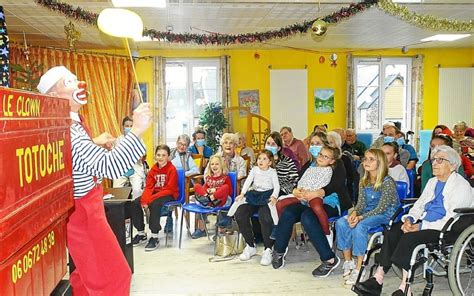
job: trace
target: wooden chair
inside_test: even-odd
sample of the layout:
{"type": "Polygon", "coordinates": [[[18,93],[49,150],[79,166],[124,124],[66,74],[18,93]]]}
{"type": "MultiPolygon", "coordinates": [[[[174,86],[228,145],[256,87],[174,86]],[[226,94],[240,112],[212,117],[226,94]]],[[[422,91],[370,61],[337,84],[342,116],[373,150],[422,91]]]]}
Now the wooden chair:
{"type": "Polygon", "coordinates": [[[200,174],[202,174],[204,173],[204,169],[206,166],[205,160],[203,155],[199,154],[192,154],[192,157],[195,163],[199,170],[200,174]]]}
{"type": "Polygon", "coordinates": [[[242,182],[245,182],[245,180],[249,174],[249,173],[251,169],[251,160],[249,156],[245,155],[241,157],[245,160],[247,170],[246,172],[246,176],[244,177],[239,177],[237,180],[237,189],[238,194],[240,194],[242,186],[242,182]]]}

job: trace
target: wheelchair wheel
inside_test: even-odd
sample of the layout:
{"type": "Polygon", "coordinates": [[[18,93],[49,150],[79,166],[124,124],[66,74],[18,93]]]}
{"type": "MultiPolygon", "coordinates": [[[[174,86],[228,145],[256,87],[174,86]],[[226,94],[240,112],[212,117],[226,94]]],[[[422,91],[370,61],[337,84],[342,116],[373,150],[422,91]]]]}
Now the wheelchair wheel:
{"type": "MultiPolygon", "coordinates": [[[[420,265],[414,272],[414,278],[413,283],[419,283],[423,281],[424,281],[424,272],[423,265],[420,265]]],[[[399,279],[402,279],[403,277],[403,272],[401,268],[394,264],[392,264],[392,268],[394,272],[399,279]]],[[[417,253],[417,261],[422,255],[423,257],[423,253],[421,251],[418,255],[417,253]]]]}
{"type": "Polygon", "coordinates": [[[454,295],[474,295],[474,276],[473,272],[474,252],[474,225],[471,225],[460,234],[454,245],[450,255],[450,262],[448,266],[448,280],[450,288],[454,295]]]}

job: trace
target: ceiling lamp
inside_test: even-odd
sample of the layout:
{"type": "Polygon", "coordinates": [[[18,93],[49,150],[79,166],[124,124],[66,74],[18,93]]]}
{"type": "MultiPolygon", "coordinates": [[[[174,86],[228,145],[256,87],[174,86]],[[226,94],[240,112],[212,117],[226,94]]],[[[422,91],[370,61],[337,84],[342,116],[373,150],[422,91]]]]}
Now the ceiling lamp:
{"type": "Polygon", "coordinates": [[[165,8],[166,6],[166,0],[112,0],[112,3],[114,7],[148,7],[165,8]]]}
{"type": "Polygon", "coordinates": [[[426,38],[419,40],[423,42],[434,41],[441,41],[448,42],[453,41],[471,36],[471,34],[439,34],[426,38]]]}
{"type": "Polygon", "coordinates": [[[102,11],[99,15],[98,20],[98,26],[101,31],[109,35],[117,37],[130,38],[136,38],[142,36],[143,28],[143,23],[139,15],[131,11],[126,9],[112,8],[107,8],[102,11]]]}

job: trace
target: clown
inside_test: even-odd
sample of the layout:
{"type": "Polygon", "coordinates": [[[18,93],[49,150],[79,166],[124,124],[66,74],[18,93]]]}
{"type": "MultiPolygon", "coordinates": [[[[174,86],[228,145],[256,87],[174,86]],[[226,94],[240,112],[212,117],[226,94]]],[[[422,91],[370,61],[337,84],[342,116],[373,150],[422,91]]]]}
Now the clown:
{"type": "Polygon", "coordinates": [[[70,282],[73,288],[74,295],[129,295],[131,276],[131,272],[114,234],[108,224],[105,216],[101,183],[102,176],[112,179],[117,178],[130,169],[133,165],[145,152],[145,147],[140,137],[144,133],[151,123],[152,117],[148,104],[142,104],[134,111],[132,128],[122,141],[109,150],[103,147],[111,147],[115,139],[107,132],[92,140],[88,131],[78,113],[81,107],[87,104],[87,98],[86,83],[78,80],[76,76],[63,66],[50,68],[42,77],[37,87],[42,94],[68,99],[71,109],[70,113],[72,121],[71,128],[72,163],[74,191],[74,209],[69,218],[67,226],[67,246],[76,266],[75,270],[70,276],[70,282]]]}

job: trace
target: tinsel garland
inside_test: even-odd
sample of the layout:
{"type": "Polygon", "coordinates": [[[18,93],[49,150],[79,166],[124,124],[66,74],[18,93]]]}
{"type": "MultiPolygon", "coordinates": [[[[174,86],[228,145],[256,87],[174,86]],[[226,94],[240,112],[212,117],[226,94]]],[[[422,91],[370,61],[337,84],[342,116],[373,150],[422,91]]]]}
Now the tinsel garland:
{"type": "Polygon", "coordinates": [[[407,22],[416,26],[424,28],[431,29],[435,31],[447,31],[468,32],[472,32],[474,28],[474,24],[472,20],[464,22],[460,21],[439,18],[431,15],[424,15],[409,11],[409,9],[405,6],[399,5],[394,3],[390,0],[378,0],[378,7],[387,13],[391,15],[399,18],[407,22]]]}
{"type": "MultiPolygon", "coordinates": [[[[294,35],[308,32],[316,19],[314,19],[284,27],[278,30],[241,34],[236,35],[230,34],[213,33],[207,34],[182,33],[180,34],[160,31],[153,29],[144,29],[143,36],[147,36],[153,39],[161,40],[172,43],[194,43],[200,45],[225,45],[261,42],[276,39],[286,38],[294,35]]],[[[377,4],[379,8],[386,12],[412,24],[426,28],[441,31],[465,31],[469,32],[473,30],[473,24],[472,20],[468,22],[461,22],[452,20],[442,19],[429,15],[422,15],[410,12],[407,7],[394,4],[391,0],[365,0],[359,3],[353,3],[329,15],[319,18],[330,24],[337,24],[342,20],[353,16],[377,4]]],[[[34,0],[40,5],[62,14],[65,16],[97,27],[98,14],[87,11],[79,7],[74,8],[72,5],[54,0],[34,0]]]]}

